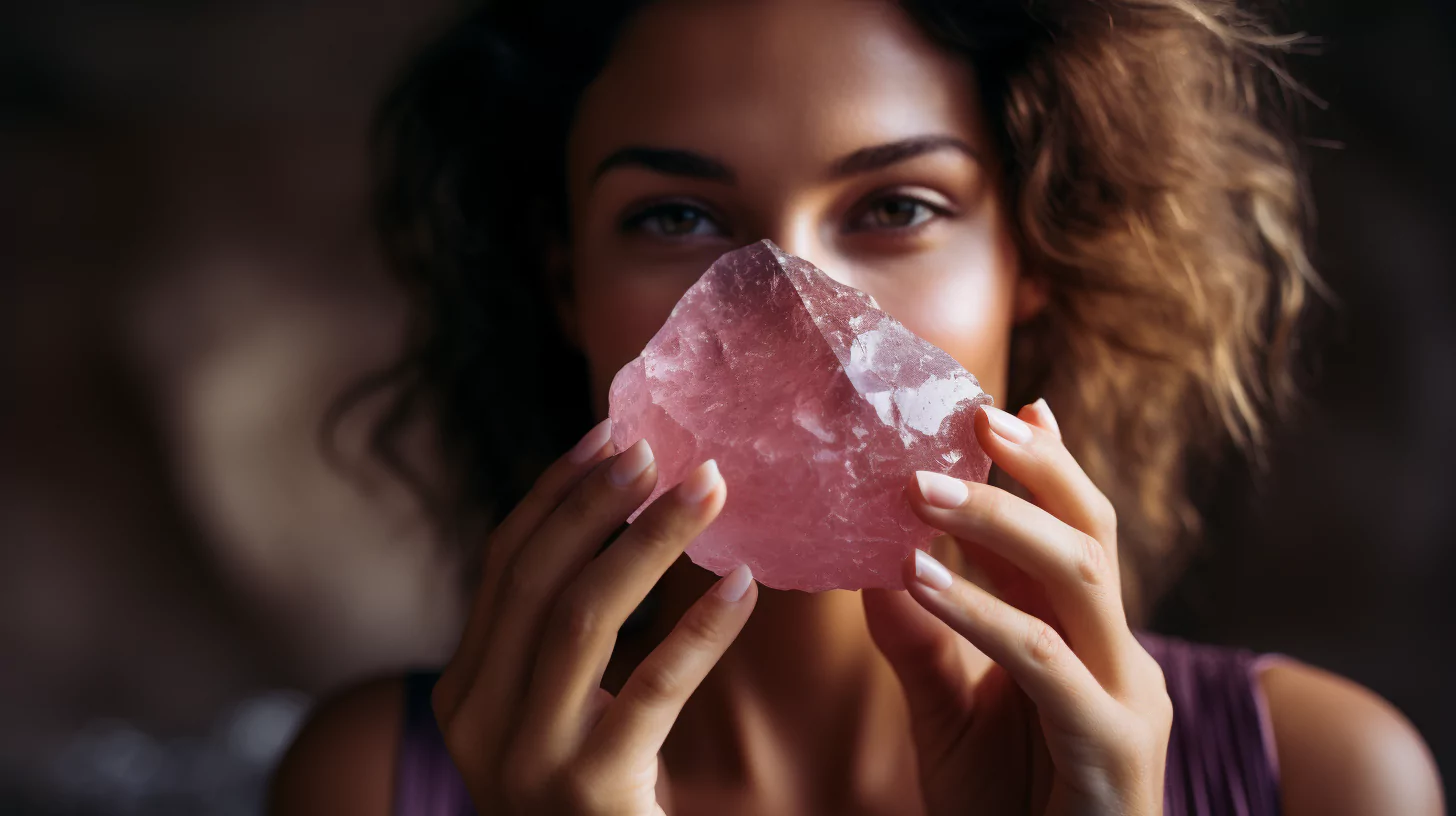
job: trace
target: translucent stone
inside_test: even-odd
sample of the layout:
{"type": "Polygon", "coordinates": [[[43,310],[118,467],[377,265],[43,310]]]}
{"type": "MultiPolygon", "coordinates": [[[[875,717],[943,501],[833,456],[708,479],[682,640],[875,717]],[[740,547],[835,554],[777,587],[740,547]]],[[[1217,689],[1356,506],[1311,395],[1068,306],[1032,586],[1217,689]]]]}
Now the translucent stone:
{"type": "Polygon", "coordinates": [[[693,562],[722,576],[744,562],[767,587],[813,591],[877,587],[903,589],[899,563],[917,546],[924,547],[936,533],[913,515],[904,492],[914,470],[932,470],[968,480],[985,481],[991,463],[974,438],[972,419],[982,405],[992,403],[975,378],[945,352],[917,336],[880,309],[872,297],[832,279],[812,265],[765,241],[724,254],[684,295],[642,353],[618,372],[610,388],[610,415],[618,451],[646,436],[658,457],[659,485],[649,502],[681,481],[698,463],[715,458],[728,486],[728,498],[720,517],[686,549],[693,562]]]}

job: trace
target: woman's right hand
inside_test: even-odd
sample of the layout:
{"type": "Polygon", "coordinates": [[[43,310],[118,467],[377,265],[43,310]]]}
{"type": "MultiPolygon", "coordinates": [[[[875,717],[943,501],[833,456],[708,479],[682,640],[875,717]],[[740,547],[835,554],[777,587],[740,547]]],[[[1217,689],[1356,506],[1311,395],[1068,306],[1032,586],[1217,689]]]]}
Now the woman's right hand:
{"type": "Polygon", "coordinates": [[[610,421],[595,427],[572,451],[552,465],[491,536],[480,585],[461,644],[434,689],[433,705],[447,747],[481,814],[661,814],[658,752],[685,702],[739,633],[756,603],[757,588],[745,566],[724,578],[689,609],[669,635],[641,662],[615,698],[600,686],[621,625],[687,545],[718,515],[727,491],[714,461],[706,462],[648,508],[604,551],[601,545],[654,490],[658,472],[645,439],[618,455],[609,456],[610,421]]]}

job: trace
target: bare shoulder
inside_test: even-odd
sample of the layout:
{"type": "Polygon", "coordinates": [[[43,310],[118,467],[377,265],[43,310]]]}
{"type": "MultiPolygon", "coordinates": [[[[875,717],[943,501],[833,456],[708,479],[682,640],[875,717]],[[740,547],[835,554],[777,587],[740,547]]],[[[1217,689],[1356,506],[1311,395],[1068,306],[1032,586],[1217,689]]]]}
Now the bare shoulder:
{"type": "Polygon", "coordinates": [[[280,764],[272,782],[268,812],[276,816],[292,816],[296,814],[347,813],[365,816],[389,816],[392,809],[393,777],[403,718],[403,683],[398,677],[368,681],[331,697],[316,707],[280,764]]]}
{"type": "Polygon", "coordinates": [[[1360,685],[1293,660],[1279,660],[1260,674],[1260,683],[1266,697],[1277,750],[1285,811],[1291,816],[1359,814],[1444,814],[1439,774],[1427,746],[1412,724],[1390,704],[1360,685]]]}

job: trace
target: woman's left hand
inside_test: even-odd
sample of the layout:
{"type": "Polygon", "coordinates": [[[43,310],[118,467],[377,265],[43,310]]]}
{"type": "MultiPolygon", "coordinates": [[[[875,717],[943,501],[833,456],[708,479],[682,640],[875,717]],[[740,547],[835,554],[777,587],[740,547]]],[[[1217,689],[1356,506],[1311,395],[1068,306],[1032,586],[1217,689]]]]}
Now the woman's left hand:
{"type": "Polygon", "coordinates": [[[976,437],[994,462],[1031,492],[1034,504],[991,486],[921,472],[908,492],[918,516],[953,537],[970,562],[982,568],[996,594],[952,574],[926,553],[918,552],[904,565],[907,592],[867,591],[864,599],[871,632],[900,679],[909,704],[927,813],[1156,814],[1162,811],[1164,767],[1173,713],[1160,668],[1129,631],[1121,596],[1113,508],[1063,446],[1052,412],[1040,401],[1014,416],[993,408],[978,412],[976,437]]]}

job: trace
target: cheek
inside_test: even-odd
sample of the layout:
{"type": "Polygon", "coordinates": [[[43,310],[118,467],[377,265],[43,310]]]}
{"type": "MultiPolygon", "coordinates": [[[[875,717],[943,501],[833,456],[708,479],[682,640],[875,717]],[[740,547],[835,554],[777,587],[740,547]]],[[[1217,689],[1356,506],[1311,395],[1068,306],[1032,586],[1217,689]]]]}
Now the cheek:
{"type": "Polygon", "coordinates": [[[882,307],[909,329],[947,352],[978,379],[986,392],[999,399],[1005,393],[1013,323],[1015,287],[1019,274],[1018,256],[1008,234],[991,224],[982,229],[970,230],[961,238],[904,262],[904,268],[866,280],[861,287],[875,297],[882,307]]]}
{"type": "Polygon", "coordinates": [[[576,320],[583,352],[588,360],[594,409],[598,416],[606,416],[608,390],[617,370],[637,356],[669,316],[674,305],[706,268],[682,269],[651,269],[635,263],[631,269],[619,269],[609,262],[587,263],[576,270],[575,299],[576,320]]]}

